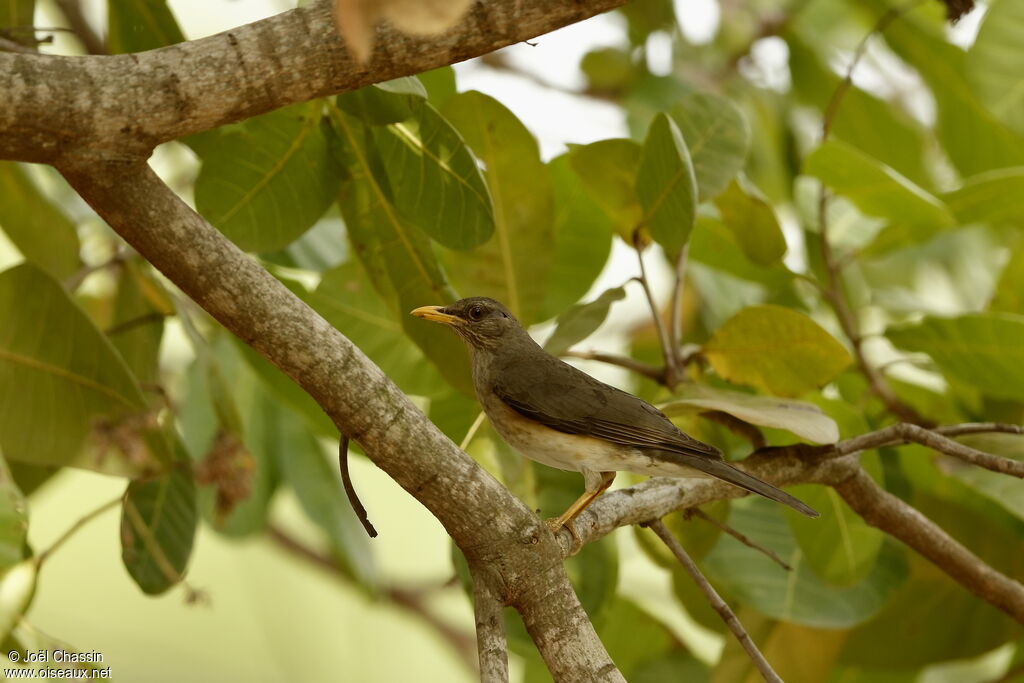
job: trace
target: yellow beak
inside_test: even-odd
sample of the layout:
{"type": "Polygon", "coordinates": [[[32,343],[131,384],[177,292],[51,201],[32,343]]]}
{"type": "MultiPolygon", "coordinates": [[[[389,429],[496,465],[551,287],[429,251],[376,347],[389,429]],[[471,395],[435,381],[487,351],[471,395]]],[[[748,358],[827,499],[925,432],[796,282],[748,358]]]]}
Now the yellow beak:
{"type": "Polygon", "coordinates": [[[455,326],[462,325],[466,322],[458,317],[442,312],[442,307],[438,306],[422,306],[411,311],[412,315],[428,320],[455,326]]]}

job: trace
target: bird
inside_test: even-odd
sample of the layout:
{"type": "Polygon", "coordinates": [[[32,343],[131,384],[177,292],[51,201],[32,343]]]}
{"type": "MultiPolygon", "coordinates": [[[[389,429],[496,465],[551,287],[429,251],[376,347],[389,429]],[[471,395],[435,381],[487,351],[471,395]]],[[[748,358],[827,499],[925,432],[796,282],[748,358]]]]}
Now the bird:
{"type": "Polygon", "coordinates": [[[609,487],[620,470],[651,476],[716,478],[788,506],[812,518],[819,514],[795,497],[727,463],[719,449],[687,435],[654,406],[637,397],[598,380],[544,351],[503,304],[491,298],[478,296],[459,300],[445,306],[423,306],[410,311],[413,316],[446,325],[460,336],[468,347],[475,393],[494,430],[525,458],[559,469],[580,472],[585,480],[584,493],[560,516],[547,521],[550,529],[557,533],[563,526],[578,540],[573,520],[609,487]]]}

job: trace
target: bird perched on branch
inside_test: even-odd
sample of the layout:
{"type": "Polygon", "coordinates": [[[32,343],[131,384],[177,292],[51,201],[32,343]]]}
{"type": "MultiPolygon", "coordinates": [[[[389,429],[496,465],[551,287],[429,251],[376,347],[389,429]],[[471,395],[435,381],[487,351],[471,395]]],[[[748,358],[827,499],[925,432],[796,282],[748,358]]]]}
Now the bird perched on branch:
{"type": "Polygon", "coordinates": [[[713,477],[784,504],[808,516],[817,517],[818,513],[791,495],[724,462],[721,451],[682,432],[657,408],[638,398],[595,379],[544,351],[501,303],[487,297],[471,297],[446,306],[423,306],[410,312],[415,316],[444,324],[454,330],[469,347],[476,395],[495,430],[523,456],[549,466],[582,473],[586,490],[561,516],[547,522],[554,532],[565,526],[576,536],[572,521],[611,485],[618,470],[653,476],[686,477],[713,477]]]}

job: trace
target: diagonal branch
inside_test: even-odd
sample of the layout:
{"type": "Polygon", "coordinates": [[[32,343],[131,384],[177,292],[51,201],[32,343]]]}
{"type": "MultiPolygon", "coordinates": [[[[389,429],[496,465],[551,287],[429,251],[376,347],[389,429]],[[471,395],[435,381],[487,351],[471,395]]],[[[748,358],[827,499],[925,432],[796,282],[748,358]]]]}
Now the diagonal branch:
{"type": "Polygon", "coordinates": [[[471,565],[470,569],[473,585],[473,598],[480,677],[481,683],[508,683],[509,678],[508,665],[508,647],[504,621],[503,606],[492,583],[493,579],[488,568],[478,565],[471,565]]]}
{"type": "Polygon", "coordinates": [[[560,28],[624,4],[625,0],[493,0],[476,2],[465,18],[448,32],[431,38],[411,38],[387,26],[378,27],[377,40],[388,48],[376,50],[370,64],[357,64],[336,33],[329,0],[318,0],[296,9],[209,37],[136,54],[70,57],[49,55],[0,53],[0,92],[4,93],[4,106],[0,108],[0,159],[52,163],[62,157],[88,150],[98,158],[144,158],[158,144],[290,105],[459,62],[560,28]]]}
{"type": "Polygon", "coordinates": [[[862,470],[858,469],[853,476],[834,487],[847,504],[869,524],[878,528],[898,539],[924,556],[970,591],[1008,614],[1019,622],[1024,623],[1024,585],[995,570],[913,507],[880,487],[862,470]]]}
{"type": "Polygon", "coordinates": [[[623,681],[595,632],[566,575],[557,544],[539,518],[444,436],[358,348],[179,199],[144,162],[65,159],[57,168],[71,185],[129,244],[217,320],[279,368],[316,400],[342,432],[360,444],[368,457],[435,515],[471,563],[488,564],[500,572],[505,599],[518,609],[555,680],[623,681]]]}
{"type": "Polygon", "coordinates": [[[734,613],[700,571],[696,564],[659,518],[647,524],[666,545],[705,595],[711,605],[720,616],[746,652],[764,679],[770,683],[782,683],[782,680],[764,657],[734,613]]]}

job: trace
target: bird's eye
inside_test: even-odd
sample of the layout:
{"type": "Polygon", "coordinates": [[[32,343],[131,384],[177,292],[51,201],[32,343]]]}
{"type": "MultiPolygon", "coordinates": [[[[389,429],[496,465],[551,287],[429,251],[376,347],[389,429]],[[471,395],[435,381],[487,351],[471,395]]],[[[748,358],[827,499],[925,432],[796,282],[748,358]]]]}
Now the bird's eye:
{"type": "Polygon", "coordinates": [[[484,308],[479,305],[475,305],[469,309],[468,314],[471,320],[477,321],[481,319],[484,315],[484,308]]]}

